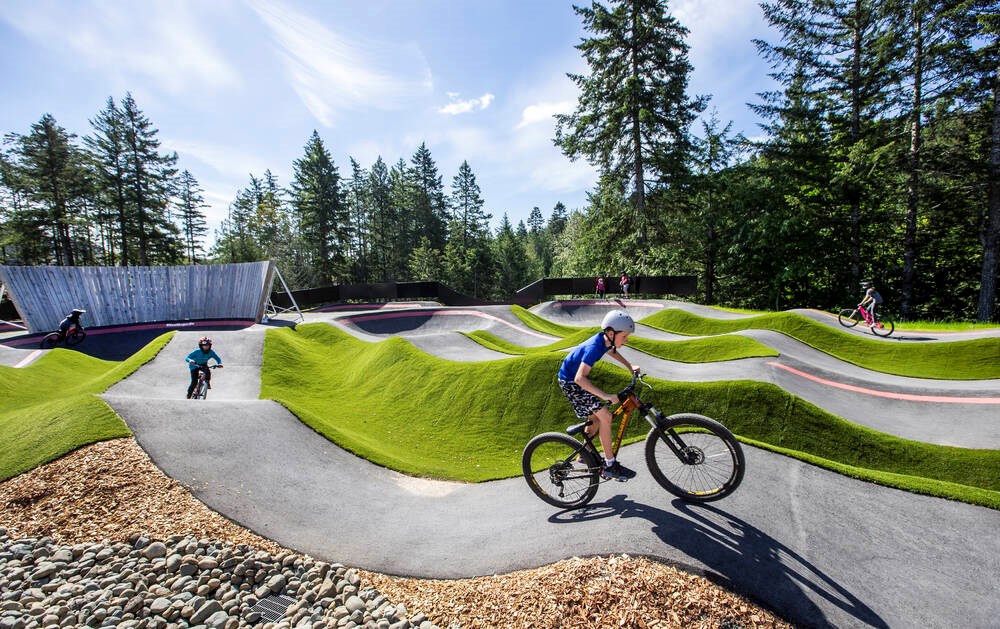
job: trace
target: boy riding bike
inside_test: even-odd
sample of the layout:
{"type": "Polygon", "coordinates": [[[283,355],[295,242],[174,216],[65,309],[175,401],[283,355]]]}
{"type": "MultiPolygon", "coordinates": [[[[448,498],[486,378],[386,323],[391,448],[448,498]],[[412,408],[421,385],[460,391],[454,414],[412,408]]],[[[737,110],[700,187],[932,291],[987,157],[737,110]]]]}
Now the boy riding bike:
{"type": "Polygon", "coordinates": [[[194,390],[198,382],[198,375],[200,370],[204,370],[206,379],[206,384],[210,390],[211,370],[207,369],[208,361],[213,358],[216,361],[219,368],[223,367],[221,358],[212,348],[212,340],[207,336],[199,339],[199,348],[193,351],[186,357],[186,361],[189,365],[190,375],[190,384],[187,391],[187,399],[191,399],[194,390]]]}
{"type": "Polygon", "coordinates": [[[570,351],[562,363],[557,377],[560,388],[568,399],[578,417],[590,420],[585,432],[591,436],[598,431],[605,459],[601,474],[605,478],[623,482],[635,476],[635,472],[623,466],[614,458],[606,458],[613,452],[611,432],[612,414],[605,401],[615,404],[620,401],[617,395],[604,392],[590,381],[589,374],[593,366],[604,354],[609,353],[630,371],[638,373],[640,368],[633,365],[617,351],[624,345],[635,328],[635,323],[632,317],[624,311],[616,310],[606,314],[601,323],[602,331],[570,351]]]}

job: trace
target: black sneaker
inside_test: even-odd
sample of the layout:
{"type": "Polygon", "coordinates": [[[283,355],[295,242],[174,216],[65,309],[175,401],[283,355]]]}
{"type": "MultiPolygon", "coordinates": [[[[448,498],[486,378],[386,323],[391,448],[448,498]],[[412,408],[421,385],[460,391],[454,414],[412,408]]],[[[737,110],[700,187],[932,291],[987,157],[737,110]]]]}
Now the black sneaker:
{"type": "Polygon", "coordinates": [[[605,465],[602,469],[601,476],[606,479],[613,479],[619,482],[624,482],[635,477],[636,473],[632,470],[622,465],[617,460],[610,465],[605,465]]]}

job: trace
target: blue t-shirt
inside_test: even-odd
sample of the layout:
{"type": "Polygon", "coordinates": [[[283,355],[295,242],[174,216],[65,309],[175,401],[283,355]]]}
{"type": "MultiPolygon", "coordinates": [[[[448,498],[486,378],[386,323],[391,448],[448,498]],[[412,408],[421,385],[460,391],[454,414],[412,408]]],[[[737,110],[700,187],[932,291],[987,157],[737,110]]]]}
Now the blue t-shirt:
{"type": "Polygon", "coordinates": [[[591,367],[609,351],[610,347],[606,342],[604,332],[599,332],[598,334],[577,346],[567,355],[562,364],[558,373],[558,378],[565,381],[572,382],[575,378],[581,363],[585,363],[591,367]]]}
{"type": "Polygon", "coordinates": [[[206,353],[199,348],[193,351],[187,356],[186,361],[188,361],[189,369],[193,370],[197,369],[199,365],[207,365],[209,359],[214,358],[218,364],[223,363],[221,359],[213,349],[206,353]],[[194,361],[198,364],[191,364],[190,361],[194,361]]]}

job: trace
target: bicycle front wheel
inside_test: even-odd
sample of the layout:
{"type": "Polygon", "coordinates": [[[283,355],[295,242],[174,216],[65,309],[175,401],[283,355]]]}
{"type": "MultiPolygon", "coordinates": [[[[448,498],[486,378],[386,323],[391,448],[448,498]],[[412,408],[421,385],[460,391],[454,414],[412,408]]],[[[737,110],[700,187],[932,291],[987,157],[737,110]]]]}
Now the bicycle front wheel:
{"type": "Polygon", "coordinates": [[[552,432],[535,436],[525,447],[522,458],[523,475],[534,494],[549,504],[566,509],[582,507],[595,497],[600,478],[600,467],[591,453],[583,449],[583,444],[567,434],[552,432]]]}
{"type": "Polygon", "coordinates": [[[200,380],[197,386],[194,397],[197,399],[207,399],[207,384],[204,380],[200,380]]]}
{"type": "Polygon", "coordinates": [[[838,320],[842,326],[850,328],[856,326],[863,319],[858,309],[843,309],[838,315],[838,320]]]}
{"type": "Polygon", "coordinates": [[[66,340],[66,346],[73,346],[77,345],[83,341],[86,337],[86,333],[82,330],[77,329],[67,335],[66,340]]]}
{"type": "Polygon", "coordinates": [[[668,491],[685,500],[695,502],[707,502],[720,499],[732,493],[741,483],[745,470],[745,458],[740,444],[725,426],[707,417],[695,414],[686,413],[669,416],[662,421],[659,428],[653,428],[647,436],[645,451],[647,464],[654,479],[668,491]]]}
{"type": "Polygon", "coordinates": [[[875,335],[886,337],[890,335],[894,330],[894,324],[891,318],[881,318],[870,328],[875,335]]]}
{"type": "Polygon", "coordinates": [[[40,349],[50,349],[54,347],[59,343],[60,339],[60,335],[54,332],[47,335],[41,340],[40,345],[40,349]]]}

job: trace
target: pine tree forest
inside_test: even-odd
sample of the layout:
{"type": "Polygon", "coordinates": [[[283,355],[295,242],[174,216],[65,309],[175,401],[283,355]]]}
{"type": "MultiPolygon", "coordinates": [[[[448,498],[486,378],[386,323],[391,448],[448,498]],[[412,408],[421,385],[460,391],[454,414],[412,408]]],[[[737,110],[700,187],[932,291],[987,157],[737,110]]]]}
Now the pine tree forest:
{"type": "Polygon", "coordinates": [[[292,181],[278,181],[271,171],[250,175],[244,188],[234,191],[225,220],[210,231],[203,191],[195,174],[160,147],[159,131],[131,95],[108,99],[85,129],[67,130],[47,113],[28,129],[4,134],[0,163],[0,265],[175,265],[274,260],[292,289],[347,283],[437,280],[476,298],[501,301],[540,277],[697,274],[699,302],[754,309],[820,308],[829,310],[856,302],[861,279],[872,279],[886,298],[887,308],[901,319],[1000,321],[997,280],[1000,263],[1000,14],[995,0],[770,0],[761,3],[772,37],[754,42],[778,86],[749,104],[762,121],[758,134],[746,138],[714,112],[711,95],[689,94],[688,30],[672,16],[667,0],[608,0],[574,8],[587,35],[576,45],[588,71],[568,75],[579,89],[574,111],[553,119],[552,140],[568,160],[585,159],[599,174],[584,208],[494,208],[481,191],[473,166],[466,161],[455,172],[441,173],[425,142],[407,156],[382,156],[370,164],[335,162],[335,139],[314,131],[291,166],[292,181]],[[529,218],[511,223],[511,213],[529,218]]]}

